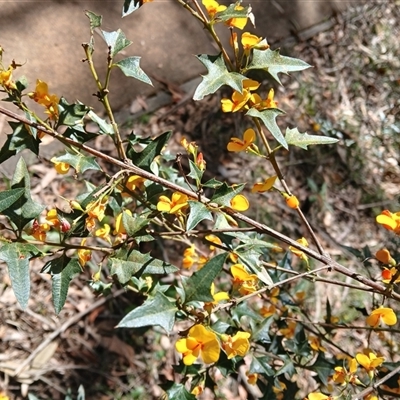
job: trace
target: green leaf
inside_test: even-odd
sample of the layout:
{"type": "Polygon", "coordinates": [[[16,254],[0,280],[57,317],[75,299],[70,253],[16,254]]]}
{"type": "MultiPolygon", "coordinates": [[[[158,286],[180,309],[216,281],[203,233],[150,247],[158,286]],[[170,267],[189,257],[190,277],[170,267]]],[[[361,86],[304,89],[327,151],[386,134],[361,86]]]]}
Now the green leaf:
{"type": "Polygon", "coordinates": [[[123,226],[124,226],[129,237],[135,237],[141,230],[149,225],[149,221],[147,218],[143,218],[139,216],[134,217],[130,215],[126,212],[123,212],[122,218],[123,226]]]}
{"type": "Polygon", "coordinates": [[[207,262],[200,270],[196,272],[183,283],[183,285],[186,295],[185,302],[197,301],[210,302],[214,300],[211,294],[211,285],[222,270],[226,259],[226,254],[219,254],[207,262]]]}
{"type": "Polygon", "coordinates": [[[293,145],[301,148],[307,150],[307,146],[309,145],[326,144],[330,144],[337,143],[338,139],[333,138],[325,136],[317,135],[310,135],[306,133],[300,133],[297,128],[292,128],[294,129],[287,128],[285,137],[286,141],[289,145],[293,145]]]}
{"type": "Polygon", "coordinates": [[[201,180],[203,176],[204,172],[191,160],[189,160],[190,174],[189,172],[188,176],[196,181],[196,185],[199,186],[200,186],[201,180]]]}
{"type": "Polygon", "coordinates": [[[279,143],[286,149],[288,149],[288,145],[281,131],[276,122],[276,117],[285,113],[281,110],[276,108],[267,109],[263,111],[259,111],[255,108],[251,108],[246,114],[246,115],[258,118],[260,118],[266,127],[277,141],[279,143]]]}
{"type": "Polygon", "coordinates": [[[125,76],[132,77],[140,81],[148,84],[153,86],[151,81],[147,74],[143,71],[139,65],[141,57],[135,56],[131,56],[133,57],[128,57],[113,64],[113,67],[116,66],[121,69],[125,76]]]}
{"type": "Polygon", "coordinates": [[[10,121],[9,123],[14,133],[9,134],[6,141],[3,145],[0,150],[0,163],[2,163],[8,159],[12,156],[20,152],[25,149],[31,150],[34,154],[39,155],[39,149],[40,139],[34,137],[34,131],[28,131],[27,125],[10,121]]]}
{"type": "Polygon", "coordinates": [[[7,264],[13,290],[18,301],[22,309],[25,309],[29,300],[30,290],[29,261],[32,257],[39,255],[41,253],[38,248],[30,244],[22,243],[18,243],[5,243],[0,249],[0,259],[4,261],[7,264]]]}
{"type": "Polygon", "coordinates": [[[167,274],[175,272],[179,269],[178,268],[168,263],[150,256],[150,254],[143,254],[138,251],[134,250],[128,256],[127,260],[113,257],[109,258],[109,264],[111,275],[116,275],[121,284],[126,284],[131,278],[134,275],[139,271],[143,274],[167,274]]]}
{"type": "Polygon", "coordinates": [[[96,28],[101,26],[102,22],[102,16],[100,15],[98,15],[86,9],[85,14],[89,19],[90,23],[90,30],[92,31],[96,28]]]}
{"type": "Polygon", "coordinates": [[[273,318],[268,318],[263,321],[255,326],[252,330],[252,337],[251,337],[253,341],[264,343],[270,343],[271,341],[269,334],[270,325],[272,324],[273,320],[273,318]]]}
{"type": "Polygon", "coordinates": [[[271,360],[270,358],[265,356],[259,357],[257,357],[253,356],[250,366],[249,371],[251,373],[255,373],[262,374],[268,376],[273,376],[275,373],[274,369],[271,368],[271,360]]]}
{"type": "Polygon", "coordinates": [[[116,30],[118,31],[108,32],[101,30],[104,39],[107,45],[110,49],[110,53],[111,57],[113,57],[121,51],[127,47],[132,44],[132,42],[126,38],[125,34],[121,31],[121,29],[116,30]]]}
{"type": "Polygon", "coordinates": [[[17,163],[11,185],[11,189],[24,189],[24,193],[9,207],[3,210],[3,214],[7,216],[12,223],[16,226],[19,231],[22,231],[25,225],[36,218],[43,210],[46,207],[32,200],[30,192],[30,177],[24,160],[21,156],[17,163]]]}
{"type": "Polygon", "coordinates": [[[112,125],[101,118],[95,113],[91,110],[88,114],[88,117],[99,126],[101,134],[102,133],[111,136],[115,133],[112,125]]]}
{"type": "Polygon", "coordinates": [[[64,125],[73,127],[78,124],[82,125],[83,119],[90,110],[90,108],[83,104],[77,103],[69,104],[66,99],[62,97],[60,100],[58,107],[59,107],[59,119],[56,128],[64,125]]]}
{"type": "Polygon", "coordinates": [[[218,21],[227,21],[233,18],[247,18],[251,12],[252,9],[251,6],[247,6],[240,10],[236,9],[237,5],[238,4],[230,4],[228,8],[225,10],[217,13],[215,19],[218,21]]]}
{"type": "Polygon", "coordinates": [[[245,185],[241,184],[235,185],[235,187],[231,186],[229,186],[225,183],[222,183],[224,184],[217,188],[215,192],[210,201],[211,202],[215,203],[221,206],[226,206],[230,207],[230,201],[238,194],[242,191],[245,185]]]}
{"type": "Polygon", "coordinates": [[[167,131],[151,141],[141,152],[136,152],[134,148],[133,144],[129,143],[127,153],[133,164],[146,170],[150,171],[151,164],[155,158],[161,154],[161,152],[167,143],[170,137],[171,137],[172,131],[167,131]]]}
{"type": "Polygon", "coordinates": [[[217,56],[206,55],[202,54],[197,56],[198,60],[208,69],[208,75],[202,76],[203,80],[196,89],[193,98],[195,100],[202,100],[205,96],[216,92],[222,85],[227,85],[236,91],[242,93],[243,89],[243,80],[248,79],[244,76],[235,72],[229,72],[225,64],[222,53],[217,56]]]}
{"type": "Polygon", "coordinates": [[[175,320],[175,315],[178,310],[175,303],[170,301],[163,293],[157,292],[154,298],[150,298],[141,305],[130,312],[123,318],[117,326],[119,328],[137,328],[147,326],[161,326],[168,333],[172,332],[175,320]]]}
{"type": "Polygon", "coordinates": [[[122,17],[124,17],[130,14],[138,9],[142,5],[142,1],[140,0],[125,0],[124,3],[122,13],[122,17]]]}
{"type": "Polygon", "coordinates": [[[63,162],[67,163],[74,167],[77,173],[83,173],[86,171],[91,169],[96,170],[101,170],[101,168],[96,161],[95,157],[83,156],[81,153],[75,154],[67,152],[63,155],[59,156],[52,159],[52,161],[63,162]]]}
{"type": "Polygon", "coordinates": [[[83,144],[88,141],[93,139],[97,137],[98,135],[97,133],[89,132],[86,131],[84,126],[82,125],[84,124],[77,124],[72,127],[67,127],[63,134],[64,137],[67,137],[73,140],[83,144]]]}
{"type": "Polygon", "coordinates": [[[323,353],[319,352],[317,359],[313,365],[312,366],[312,370],[316,372],[317,373],[319,378],[324,385],[328,385],[328,380],[329,378],[332,374],[332,370],[334,369],[335,365],[331,362],[326,359],[323,353]]]}
{"type": "Polygon", "coordinates": [[[222,186],[223,184],[222,182],[217,180],[214,178],[213,178],[206,182],[207,183],[202,184],[203,187],[207,187],[215,189],[222,186]]]}
{"type": "Polygon", "coordinates": [[[25,188],[16,188],[18,189],[13,189],[1,192],[0,195],[0,212],[2,212],[13,205],[25,192],[25,188]]]}
{"type": "Polygon", "coordinates": [[[167,398],[171,400],[195,400],[196,396],[188,392],[183,384],[173,383],[168,389],[164,389],[166,392],[167,398]]]}
{"type": "Polygon", "coordinates": [[[198,224],[199,223],[204,220],[213,220],[212,214],[211,213],[206,206],[202,203],[197,201],[193,201],[189,200],[188,202],[190,207],[190,212],[189,216],[187,220],[187,228],[186,226],[187,231],[189,231],[195,228],[198,224]]]}
{"type": "Polygon", "coordinates": [[[300,71],[312,67],[302,60],[280,55],[278,50],[273,50],[269,49],[263,50],[253,49],[253,57],[251,62],[247,68],[250,69],[261,69],[266,70],[280,85],[281,83],[277,73],[283,73],[288,74],[288,72],[300,71]]]}
{"type": "Polygon", "coordinates": [[[60,257],[51,260],[44,265],[41,272],[51,274],[52,278],[52,292],[53,304],[56,312],[58,315],[65,303],[67,297],[69,285],[73,278],[83,271],[78,260],[74,258],[67,257],[65,253],[60,257]]]}

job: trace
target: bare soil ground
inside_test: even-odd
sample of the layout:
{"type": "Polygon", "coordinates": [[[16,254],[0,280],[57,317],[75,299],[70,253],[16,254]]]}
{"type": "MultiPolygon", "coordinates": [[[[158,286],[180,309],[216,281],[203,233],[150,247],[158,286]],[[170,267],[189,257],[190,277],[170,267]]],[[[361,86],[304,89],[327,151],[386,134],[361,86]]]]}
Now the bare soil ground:
{"type": "MultiPolygon", "coordinates": [[[[325,246],[342,261],[356,269],[363,266],[343,245],[359,249],[369,246],[373,250],[381,242],[396,250],[399,243],[389,243],[389,236],[376,226],[374,218],[383,208],[398,211],[400,175],[399,161],[400,139],[400,5],[398,1],[372,1],[337,17],[332,28],[281,52],[303,59],[315,68],[284,78],[283,87],[275,87],[279,106],[288,113],[281,120],[282,128],[298,126],[300,131],[336,137],[341,140],[337,146],[315,147],[308,151],[292,150],[280,157],[289,185],[301,200],[303,208],[325,246]]],[[[43,264],[37,260],[31,267],[32,293],[28,309],[22,312],[15,300],[5,266],[0,270],[0,388],[12,399],[20,399],[29,392],[39,399],[64,399],[70,388],[75,399],[79,384],[84,386],[87,399],[157,399],[163,394],[158,384],[175,378],[171,366],[177,361],[173,348],[174,337],[168,338],[161,330],[115,330],[115,326],[131,306],[140,303],[143,299],[117,289],[107,298],[97,298],[86,284],[93,271],[89,271],[73,281],[65,307],[59,315],[55,315],[51,302],[51,283],[49,277],[39,273],[43,264]],[[13,370],[28,360],[27,366],[18,377],[13,377],[13,370]]],[[[183,135],[198,142],[205,155],[209,172],[231,182],[252,182],[270,171],[246,154],[233,155],[224,150],[231,136],[240,136],[246,126],[244,121],[239,115],[221,114],[219,96],[213,96],[201,103],[186,101],[179,105],[172,104],[136,121],[126,121],[127,131],[133,124],[136,134],[157,135],[168,129],[174,130],[174,142],[168,151],[180,151],[177,144],[183,135]]],[[[42,160],[32,165],[32,186],[39,201],[46,204],[56,203],[62,205],[61,197],[73,197],[77,189],[72,179],[62,179],[54,174],[50,164],[42,160]]],[[[269,196],[250,198],[258,219],[274,224],[274,228],[289,233],[296,239],[304,233],[292,215],[269,196]]],[[[249,396],[242,384],[232,383],[221,390],[227,399],[245,399],[249,396]]],[[[342,317],[350,313],[341,301],[334,301],[333,306],[342,317]]],[[[345,293],[332,291],[330,296],[342,298],[345,293]]],[[[180,253],[169,257],[179,263],[180,253]]],[[[324,301],[320,293],[316,292],[317,300],[324,301]]],[[[272,83],[265,82],[266,89],[272,83]]]]}

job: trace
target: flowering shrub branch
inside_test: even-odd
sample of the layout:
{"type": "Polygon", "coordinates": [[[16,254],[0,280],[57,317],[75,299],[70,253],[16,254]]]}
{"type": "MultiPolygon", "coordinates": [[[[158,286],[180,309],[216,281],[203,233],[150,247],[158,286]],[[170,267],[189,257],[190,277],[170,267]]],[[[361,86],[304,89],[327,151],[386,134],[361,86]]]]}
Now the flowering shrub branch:
{"type": "MultiPolygon", "coordinates": [[[[279,74],[300,71],[310,67],[304,61],[280,55],[279,50],[271,50],[266,40],[247,32],[240,33],[254,18],[250,6],[242,6],[240,2],[226,6],[212,0],[176,1],[202,23],[219,48],[221,54],[196,56],[208,71],[194,93],[194,100],[200,100],[227,85],[233,90],[232,96],[221,100],[222,112],[243,113],[252,126],[226,144],[229,152],[245,152],[272,167],[274,175],[253,182],[252,193],[269,193],[295,212],[306,229],[305,237],[294,239],[245,214],[252,204],[243,193],[246,184],[229,185],[214,178],[206,181],[207,154],[200,151],[196,143],[183,139],[181,144],[187,155],[190,173],[184,173],[181,154],[176,157],[178,169],[167,166],[168,154],[164,151],[172,132],[166,132],[153,139],[144,139],[131,134],[123,139],[109,100],[111,71],[117,67],[127,76],[149,84],[150,80],[139,65],[139,57],[128,57],[117,62],[114,57],[131,44],[122,31],[108,32],[101,30],[101,17],[92,12],[85,12],[90,22],[90,41],[83,44],[87,63],[97,86],[97,95],[108,116],[104,120],[82,103],[72,104],[50,92],[46,82],[37,79],[35,92],[23,93],[29,85],[24,78],[14,80],[13,72],[22,66],[12,61],[9,66],[3,66],[0,47],[0,84],[9,101],[24,112],[24,117],[0,106],[0,113],[10,117],[12,131],[0,153],[0,163],[27,148],[38,156],[42,137],[47,134],[65,145],[65,154],[53,156],[50,160],[58,174],[72,174],[88,188],[73,199],[66,199],[67,211],[42,205],[32,200],[29,171],[23,159],[19,160],[8,190],[0,194],[0,212],[5,221],[0,243],[0,259],[7,263],[16,298],[24,309],[29,298],[29,259],[52,255],[41,271],[52,275],[54,307],[58,313],[65,303],[70,282],[90,264],[96,270],[89,285],[98,293],[105,293],[114,284],[140,292],[145,300],[119,321],[118,328],[135,328],[158,325],[169,333],[180,330],[174,347],[183,360],[174,369],[184,375],[184,382],[170,382],[164,387],[169,398],[195,398],[206,388],[216,394],[215,368],[227,376],[244,368],[249,385],[256,385],[266,399],[294,398],[299,389],[295,376],[301,370],[313,371],[316,390],[307,396],[308,400],[342,398],[374,398],[374,394],[400,367],[385,363],[385,357],[368,348],[351,351],[335,341],[336,331],[359,328],[339,322],[327,301],[325,322],[313,322],[304,305],[305,293],[296,289],[304,282],[325,282],[379,295],[380,302],[367,315],[363,329],[373,332],[396,332],[397,315],[388,300],[400,301],[400,295],[392,289],[399,280],[399,264],[386,248],[379,249],[374,258],[382,264],[382,279],[378,281],[356,272],[333,259],[323,247],[303,212],[299,200],[289,187],[276,157],[281,150],[296,146],[306,150],[309,145],[334,144],[337,139],[304,133],[288,128],[284,135],[275,120],[283,114],[273,88],[260,95],[261,83],[248,77],[252,70],[265,71],[280,84],[279,74]],[[187,246],[182,255],[182,269],[139,249],[141,243],[153,242],[157,239],[174,239],[187,246]],[[107,46],[107,72],[104,82],[100,81],[93,58],[95,28],[99,28],[107,46]],[[86,143],[102,134],[114,143],[116,155],[108,155],[86,143]],[[225,48],[214,27],[218,23],[230,30],[231,52],[225,48]],[[98,188],[84,177],[87,170],[99,171],[102,182],[98,188]],[[31,110],[24,99],[30,99],[44,107],[45,120],[31,110]],[[349,277],[362,286],[320,276],[323,272],[349,277]],[[85,127],[89,120],[98,126],[98,133],[90,133],[85,127]],[[165,285],[162,277],[174,273],[173,284],[165,285]],[[111,176],[101,165],[110,165],[119,170],[111,176]],[[106,264],[115,281],[101,275],[106,264]],[[378,381],[378,373],[391,366],[392,371],[378,381]],[[92,255],[101,252],[101,261],[95,264],[92,255]],[[295,265],[306,270],[295,271],[295,265]]],[[[377,223],[398,236],[400,221],[399,212],[384,210],[377,218],[377,223]]],[[[148,1],[125,1],[126,15],[148,1]]]]}

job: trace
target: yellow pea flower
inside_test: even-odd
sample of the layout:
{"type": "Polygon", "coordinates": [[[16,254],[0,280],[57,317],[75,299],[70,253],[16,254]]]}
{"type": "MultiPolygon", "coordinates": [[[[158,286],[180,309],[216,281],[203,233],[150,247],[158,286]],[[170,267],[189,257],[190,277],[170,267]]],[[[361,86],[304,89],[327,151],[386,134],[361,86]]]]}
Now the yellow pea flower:
{"type": "Polygon", "coordinates": [[[312,392],[314,393],[310,393],[307,398],[309,400],[332,400],[333,398],[334,397],[330,396],[317,392],[312,392]]]}
{"type": "Polygon", "coordinates": [[[14,68],[10,65],[8,69],[0,71],[0,85],[9,90],[13,89],[17,89],[15,82],[12,79],[12,72],[14,68]]]}
{"type": "Polygon", "coordinates": [[[262,193],[268,191],[272,189],[277,177],[276,175],[273,176],[268,178],[263,182],[255,183],[251,191],[253,193],[262,193]]]}
{"type": "Polygon", "coordinates": [[[221,5],[215,0],[202,0],[202,3],[206,9],[207,12],[210,17],[210,18],[214,18],[215,14],[219,12],[225,11],[227,7],[225,5],[221,5]]]}
{"type": "Polygon", "coordinates": [[[167,212],[171,214],[175,214],[175,215],[183,213],[188,206],[188,196],[185,195],[178,192],[173,192],[171,200],[166,196],[160,196],[159,201],[157,204],[157,211],[167,212]]]}
{"type": "Polygon", "coordinates": [[[115,222],[115,229],[113,233],[115,236],[116,234],[121,235],[126,234],[126,232],[122,219],[123,213],[125,213],[131,216],[132,216],[132,212],[131,211],[127,209],[117,215],[115,222]]]}
{"type": "Polygon", "coordinates": [[[284,336],[288,339],[292,339],[293,338],[295,334],[295,330],[297,325],[297,322],[293,320],[290,320],[287,324],[287,328],[282,328],[278,331],[284,336]]]}
{"type": "Polygon", "coordinates": [[[310,339],[309,340],[310,346],[314,351],[321,352],[326,352],[326,348],[325,348],[322,346],[319,338],[312,336],[308,338],[310,339]]]}
{"type": "Polygon", "coordinates": [[[366,322],[369,326],[374,327],[374,328],[379,326],[381,322],[381,321],[387,325],[392,326],[390,325],[395,325],[397,322],[397,317],[393,310],[394,309],[381,307],[380,308],[373,310],[369,316],[367,317],[366,322]]]}
{"type": "MultiPolygon", "coordinates": [[[[392,269],[384,268],[382,271],[382,282],[389,284],[397,273],[398,273],[398,269],[395,267],[390,268],[392,269]]],[[[393,283],[399,283],[400,281],[400,274],[394,281],[393,283]]]]}
{"type": "Polygon", "coordinates": [[[247,198],[244,195],[238,194],[231,199],[230,204],[231,208],[235,210],[236,211],[242,212],[247,210],[249,207],[249,202],[247,198]]]}
{"type": "Polygon", "coordinates": [[[223,112],[236,112],[240,110],[244,107],[248,109],[249,108],[246,104],[248,103],[252,96],[251,91],[257,90],[260,85],[260,83],[254,80],[249,79],[245,79],[243,82],[243,92],[241,93],[235,91],[232,95],[231,99],[221,99],[222,109],[223,112]]]}
{"type": "Polygon", "coordinates": [[[146,179],[141,177],[137,175],[132,175],[128,177],[128,178],[125,185],[127,189],[133,192],[134,191],[137,189],[139,190],[143,190],[146,179]]]}
{"type": "MultiPolygon", "coordinates": [[[[88,249],[79,249],[77,253],[78,253],[78,260],[81,266],[84,267],[87,262],[90,261],[92,252],[88,249]]],[[[81,246],[85,246],[86,244],[87,238],[83,238],[81,242],[81,246]]]]}
{"type": "Polygon", "coordinates": [[[47,109],[46,113],[50,115],[50,118],[58,118],[58,108],[59,98],[55,95],[50,95],[48,91],[48,87],[47,83],[42,81],[38,79],[36,85],[35,92],[29,93],[29,97],[39,104],[45,106],[47,109]]]}
{"type": "Polygon", "coordinates": [[[54,161],[54,167],[59,174],[64,174],[68,173],[69,169],[70,169],[70,165],[69,164],[64,162],[60,162],[54,161]]]}
{"type": "Polygon", "coordinates": [[[388,210],[384,210],[381,214],[376,217],[376,219],[377,223],[381,224],[385,229],[393,231],[396,234],[400,234],[400,212],[392,213],[388,210]]]}
{"type": "Polygon", "coordinates": [[[222,347],[226,354],[228,359],[238,356],[244,357],[249,350],[250,346],[249,340],[251,334],[247,332],[238,331],[234,336],[227,335],[225,334],[221,336],[222,342],[222,347]]]}
{"type": "Polygon", "coordinates": [[[187,337],[178,340],[175,345],[177,351],[183,355],[183,363],[186,365],[192,365],[198,357],[201,357],[205,364],[210,364],[218,361],[220,353],[220,345],[218,340],[216,334],[207,329],[202,325],[194,325],[189,331],[187,337]]]}
{"type": "MultiPolygon", "coordinates": [[[[290,245],[289,250],[298,257],[300,258],[308,264],[308,258],[306,254],[302,251],[297,249],[290,245]]],[[[297,240],[297,242],[303,246],[306,247],[308,247],[308,243],[306,239],[303,237],[297,240]]]]}
{"type": "Polygon", "coordinates": [[[368,355],[360,353],[357,354],[356,357],[357,362],[367,371],[370,377],[373,377],[374,373],[374,370],[378,367],[385,361],[385,357],[377,357],[373,352],[369,352],[369,354],[368,355]]]}
{"type": "Polygon", "coordinates": [[[244,32],[242,35],[241,40],[242,45],[245,52],[245,54],[249,54],[250,50],[255,47],[262,41],[262,38],[248,32],[244,32]]]}
{"type": "MultiPolygon", "coordinates": [[[[218,236],[211,234],[207,235],[205,237],[206,240],[213,243],[217,245],[222,245],[222,241],[221,240],[218,236]]],[[[209,246],[210,251],[212,251],[216,250],[216,247],[212,245],[209,246]]]]}
{"type": "Polygon", "coordinates": [[[32,236],[37,240],[41,241],[45,241],[47,233],[50,229],[50,225],[47,223],[38,224],[40,223],[35,219],[33,222],[32,227],[29,231],[28,234],[32,236]]]}
{"type": "Polygon", "coordinates": [[[97,237],[103,238],[104,239],[111,243],[110,234],[111,229],[109,224],[104,224],[104,226],[103,227],[96,230],[94,234],[97,237]]]}
{"type": "MultiPolygon", "coordinates": [[[[232,18],[226,21],[226,25],[230,26],[231,27],[235,27],[242,30],[246,25],[247,23],[247,17],[243,17],[245,18],[232,18]]],[[[235,6],[235,10],[243,10],[244,8],[243,6],[237,5],[239,6],[235,6]]]]}
{"type": "Polygon", "coordinates": [[[233,276],[233,285],[234,289],[238,291],[241,295],[246,295],[252,293],[254,293],[257,289],[258,278],[257,275],[248,273],[245,268],[242,264],[236,264],[231,267],[230,271],[233,276]]]}
{"type": "Polygon", "coordinates": [[[235,152],[245,151],[255,142],[256,138],[256,134],[254,130],[250,128],[245,131],[243,135],[243,139],[235,138],[237,137],[232,137],[230,142],[228,143],[227,147],[228,151],[235,152]]]}

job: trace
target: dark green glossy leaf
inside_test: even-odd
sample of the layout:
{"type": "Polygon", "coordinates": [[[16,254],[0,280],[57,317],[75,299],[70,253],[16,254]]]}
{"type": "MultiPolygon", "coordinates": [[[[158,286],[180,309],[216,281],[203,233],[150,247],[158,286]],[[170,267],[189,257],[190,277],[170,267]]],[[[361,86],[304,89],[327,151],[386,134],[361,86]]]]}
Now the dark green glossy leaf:
{"type": "Polygon", "coordinates": [[[247,78],[245,76],[235,72],[229,72],[225,64],[222,54],[215,56],[201,54],[197,56],[200,62],[207,68],[208,74],[203,76],[203,80],[199,85],[196,90],[193,97],[194,100],[202,100],[205,96],[216,92],[222,85],[227,85],[236,91],[242,93],[243,89],[243,80],[247,78]]]}
{"type": "Polygon", "coordinates": [[[147,326],[161,326],[168,333],[172,332],[175,320],[175,315],[178,310],[175,303],[168,298],[161,292],[157,292],[154,298],[147,299],[144,303],[127,314],[120,322],[117,326],[119,328],[137,328],[147,326]]]}
{"type": "Polygon", "coordinates": [[[52,159],[52,161],[63,162],[67,163],[74,167],[77,173],[83,173],[88,170],[92,169],[93,170],[101,170],[101,168],[96,161],[94,157],[85,156],[79,153],[78,154],[66,152],[64,155],[59,156],[52,159]]]}
{"type": "Polygon", "coordinates": [[[67,257],[65,253],[61,257],[51,260],[45,264],[41,272],[51,274],[52,278],[52,293],[53,303],[56,313],[58,314],[64,306],[67,296],[70,283],[75,276],[82,272],[82,269],[78,260],[74,258],[67,257]]]}
{"type": "Polygon", "coordinates": [[[230,201],[238,194],[242,191],[245,185],[243,184],[239,184],[234,186],[228,186],[225,182],[223,185],[217,188],[214,194],[211,199],[211,202],[215,203],[221,206],[226,206],[230,207],[230,201]]]}
{"type": "Polygon", "coordinates": [[[202,184],[203,187],[207,187],[215,189],[223,185],[223,182],[219,181],[214,178],[213,178],[206,182],[207,183],[202,184]]]}
{"type": "Polygon", "coordinates": [[[197,397],[187,391],[184,385],[182,384],[172,383],[174,384],[170,385],[167,389],[163,389],[166,391],[167,398],[171,400],[195,400],[196,398],[197,397]]]}
{"type": "Polygon", "coordinates": [[[195,228],[201,221],[206,220],[211,220],[212,222],[213,218],[212,215],[208,208],[202,203],[197,201],[193,201],[189,200],[188,202],[190,207],[190,213],[187,220],[187,225],[186,229],[189,231],[195,228]]]}
{"type": "Polygon", "coordinates": [[[139,66],[141,57],[135,56],[131,56],[117,62],[113,64],[113,68],[115,66],[121,69],[125,76],[132,77],[140,81],[148,84],[153,86],[152,82],[146,73],[141,69],[140,64],[139,66]]]}
{"type": "Polygon", "coordinates": [[[37,132],[24,124],[10,121],[9,124],[14,132],[8,135],[7,136],[7,140],[3,145],[0,150],[0,163],[4,162],[12,156],[26,149],[31,150],[34,154],[39,155],[39,149],[40,139],[36,138],[33,134],[37,132]]]}
{"type": "Polygon", "coordinates": [[[323,384],[327,386],[329,382],[329,379],[335,366],[332,362],[326,359],[324,354],[320,352],[318,355],[317,359],[313,365],[312,370],[318,374],[318,378],[320,379],[323,384]]]}
{"type": "Polygon", "coordinates": [[[183,283],[183,285],[186,295],[185,302],[197,301],[202,301],[209,302],[214,300],[211,294],[211,285],[222,270],[226,259],[226,254],[219,254],[207,262],[200,270],[196,272],[183,283]]]}
{"type": "Polygon", "coordinates": [[[254,356],[253,357],[250,365],[249,372],[252,373],[262,374],[268,376],[273,376],[275,373],[274,369],[270,366],[272,363],[270,358],[265,356],[258,357],[254,356]]]}
{"type": "Polygon", "coordinates": [[[13,189],[1,192],[0,195],[0,212],[10,207],[25,193],[25,189],[23,188],[16,188],[18,189],[13,189]]]}
{"type": "Polygon", "coordinates": [[[24,160],[21,156],[17,163],[11,185],[11,189],[24,189],[24,193],[9,207],[3,210],[3,214],[6,215],[19,231],[22,231],[25,225],[36,218],[43,210],[46,207],[37,203],[32,200],[30,192],[30,177],[24,160]]]}
{"type": "Polygon", "coordinates": [[[161,152],[171,136],[172,131],[168,131],[154,139],[140,152],[138,152],[134,149],[133,145],[129,144],[127,154],[133,163],[133,164],[146,170],[150,172],[150,166],[154,159],[161,154],[161,152]]]}
{"type": "Polygon", "coordinates": [[[125,260],[113,257],[109,258],[109,265],[111,274],[116,275],[120,283],[125,284],[139,271],[143,274],[158,274],[162,275],[176,272],[178,268],[168,263],[150,256],[150,254],[143,254],[138,251],[134,250],[129,255],[127,259],[125,260]]]}
{"type": "Polygon", "coordinates": [[[124,0],[124,3],[122,13],[122,17],[124,17],[130,14],[138,9],[141,5],[142,4],[140,0],[124,0]]]}
{"type": "Polygon", "coordinates": [[[59,103],[59,119],[57,123],[57,127],[63,126],[63,125],[72,127],[76,125],[82,125],[83,119],[89,111],[91,109],[84,104],[78,103],[69,104],[66,99],[62,97],[59,103]]]}
{"type": "Polygon", "coordinates": [[[103,119],[101,118],[95,113],[91,110],[88,114],[88,117],[99,126],[101,134],[102,133],[110,136],[114,135],[114,130],[112,125],[103,119]]]}
{"type": "Polygon", "coordinates": [[[204,173],[204,171],[200,170],[200,168],[191,160],[189,160],[190,174],[189,172],[188,176],[196,181],[196,185],[199,186],[204,173]]]}
{"type": "Polygon", "coordinates": [[[146,218],[143,218],[139,216],[134,216],[134,217],[130,215],[126,212],[123,212],[122,218],[122,222],[124,226],[129,237],[133,237],[137,236],[140,231],[144,228],[148,226],[150,221],[146,218]]]}

